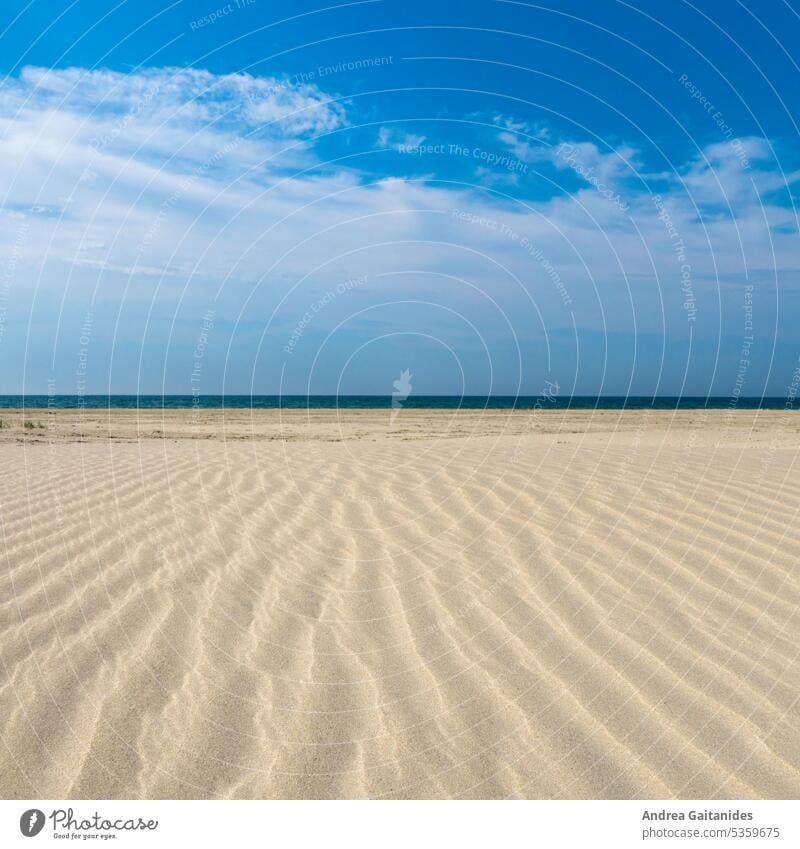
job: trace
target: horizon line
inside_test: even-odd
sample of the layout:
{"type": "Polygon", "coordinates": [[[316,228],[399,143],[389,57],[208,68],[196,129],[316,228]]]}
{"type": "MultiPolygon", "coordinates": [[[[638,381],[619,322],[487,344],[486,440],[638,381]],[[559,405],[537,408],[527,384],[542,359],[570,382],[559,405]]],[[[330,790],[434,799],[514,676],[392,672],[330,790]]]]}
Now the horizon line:
{"type": "MultiPolygon", "coordinates": [[[[7,392],[0,394],[0,398],[24,397],[67,398],[152,397],[177,398],[193,397],[200,398],[250,397],[301,398],[359,398],[364,397],[391,398],[393,393],[244,393],[240,392],[222,393],[138,392],[82,393],[7,392]]],[[[664,394],[573,394],[550,397],[563,399],[578,398],[606,399],[611,398],[695,399],[720,400],[734,397],[742,400],[787,399],[791,395],[739,395],[733,396],[729,394],[716,395],[664,394]]],[[[435,398],[536,398],[543,394],[541,392],[528,394],[489,394],[413,393],[408,399],[435,398]]]]}

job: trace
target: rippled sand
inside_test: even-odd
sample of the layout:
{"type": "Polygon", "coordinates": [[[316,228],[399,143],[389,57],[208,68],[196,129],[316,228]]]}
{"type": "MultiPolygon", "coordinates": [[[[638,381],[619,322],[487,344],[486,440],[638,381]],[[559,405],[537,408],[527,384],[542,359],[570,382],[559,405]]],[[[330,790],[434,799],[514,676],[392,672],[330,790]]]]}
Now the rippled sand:
{"type": "Polygon", "coordinates": [[[0,796],[25,798],[342,797],[716,798],[800,796],[800,583],[798,548],[800,418],[783,413],[463,413],[386,411],[300,413],[27,412],[42,427],[24,428],[21,413],[0,412],[0,476],[3,566],[0,581],[0,796]]]}

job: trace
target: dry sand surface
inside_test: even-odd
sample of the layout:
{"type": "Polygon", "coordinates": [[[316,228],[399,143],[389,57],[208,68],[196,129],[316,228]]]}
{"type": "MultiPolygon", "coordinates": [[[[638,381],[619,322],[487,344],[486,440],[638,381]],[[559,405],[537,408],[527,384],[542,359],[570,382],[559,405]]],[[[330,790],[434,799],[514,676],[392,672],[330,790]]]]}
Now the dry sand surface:
{"type": "Polygon", "coordinates": [[[0,474],[3,564],[0,591],[0,796],[25,798],[338,797],[720,798],[800,796],[800,584],[798,544],[800,418],[788,413],[561,413],[374,411],[347,412],[39,411],[0,411],[0,474]]]}

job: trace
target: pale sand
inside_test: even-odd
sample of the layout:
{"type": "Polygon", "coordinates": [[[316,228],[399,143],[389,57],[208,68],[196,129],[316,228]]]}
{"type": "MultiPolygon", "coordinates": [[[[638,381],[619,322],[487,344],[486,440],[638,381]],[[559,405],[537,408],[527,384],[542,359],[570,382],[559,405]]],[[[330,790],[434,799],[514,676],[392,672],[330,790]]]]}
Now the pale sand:
{"type": "Polygon", "coordinates": [[[28,412],[45,427],[25,431],[19,412],[0,411],[3,567],[0,590],[0,796],[38,798],[319,797],[797,798],[800,794],[800,585],[798,545],[800,417],[783,413],[436,413],[385,410],[347,413],[28,412]]]}

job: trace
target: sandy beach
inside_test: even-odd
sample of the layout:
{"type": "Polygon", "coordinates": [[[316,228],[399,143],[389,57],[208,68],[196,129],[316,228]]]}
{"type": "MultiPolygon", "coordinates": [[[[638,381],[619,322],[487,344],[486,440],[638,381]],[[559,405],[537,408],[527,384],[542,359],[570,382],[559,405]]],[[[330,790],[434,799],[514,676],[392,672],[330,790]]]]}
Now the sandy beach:
{"type": "Polygon", "coordinates": [[[0,444],[3,567],[0,573],[0,795],[5,798],[797,798],[800,794],[800,579],[797,564],[800,418],[781,412],[347,411],[3,411],[0,444]]]}

